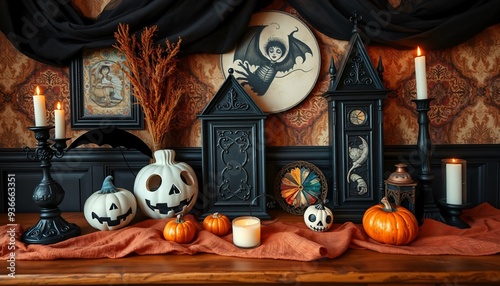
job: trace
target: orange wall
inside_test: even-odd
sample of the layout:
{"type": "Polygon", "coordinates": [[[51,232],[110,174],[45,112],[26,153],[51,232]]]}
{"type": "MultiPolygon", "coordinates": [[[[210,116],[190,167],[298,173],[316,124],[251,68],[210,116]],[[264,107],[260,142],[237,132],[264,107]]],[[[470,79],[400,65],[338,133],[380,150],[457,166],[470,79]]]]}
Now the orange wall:
{"type": "MultiPolygon", "coordinates": [[[[500,43],[500,24],[489,28],[467,42],[450,49],[435,51],[426,51],[429,96],[434,98],[429,115],[431,123],[430,132],[434,144],[500,144],[500,43]]],[[[69,68],[54,67],[32,60],[17,52],[4,35],[0,33],[0,148],[19,148],[36,143],[31,132],[25,128],[34,124],[32,96],[36,84],[46,88],[47,108],[51,109],[58,100],[62,101],[65,109],[69,111],[70,89],[69,68]]],[[[266,120],[266,142],[268,146],[323,146],[328,144],[327,101],[321,96],[326,90],[329,82],[328,67],[332,55],[338,64],[345,52],[347,42],[329,38],[311,28],[317,39],[322,55],[322,65],[319,78],[310,95],[296,107],[284,112],[269,115],[266,120]]],[[[388,145],[408,145],[416,143],[418,128],[415,107],[411,99],[415,98],[414,50],[398,50],[388,47],[368,45],[367,49],[374,63],[382,56],[385,69],[384,80],[386,87],[392,91],[385,100],[384,113],[384,142],[388,145]]],[[[184,97],[173,125],[169,147],[201,147],[200,122],[196,117],[210,100],[224,80],[220,64],[220,55],[198,54],[181,60],[182,71],[186,76],[184,83],[190,91],[184,97]]],[[[269,9],[285,11],[300,18],[286,1],[274,1],[269,9]]],[[[70,130],[70,113],[66,111],[67,137],[76,138],[86,130],[70,130]]],[[[149,143],[149,134],[144,130],[130,131],[149,143]]],[[[52,112],[49,123],[54,119],[52,112]]]]}

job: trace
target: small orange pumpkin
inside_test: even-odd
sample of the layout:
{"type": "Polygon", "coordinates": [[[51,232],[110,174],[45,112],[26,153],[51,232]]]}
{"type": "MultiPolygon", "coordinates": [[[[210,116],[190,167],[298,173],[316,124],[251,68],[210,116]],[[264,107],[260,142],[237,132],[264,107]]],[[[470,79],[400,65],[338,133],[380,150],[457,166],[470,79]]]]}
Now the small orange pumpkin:
{"type": "Polygon", "coordinates": [[[362,220],[363,227],[368,236],[379,242],[394,245],[405,245],[413,241],[418,235],[419,230],[418,223],[414,215],[407,209],[401,206],[392,207],[386,197],[383,197],[380,204],[371,207],[365,211],[362,220]]]}
{"type": "Polygon", "coordinates": [[[178,214],[175,220],[168,221],[164,228],[163,233],[164,238],[169,241],[174,241],[178,243],[187,243],[191,242],[194,238],[197,230],[195,225],[192,221],[188,221],[183,219],[181,214],[178,214]]]}
{"type": "Polygon", "coordinates": [[[230,231],[231,227],[231,223],[229,219],[226,215],[216,212],[211,215],[207,216],[203,221],[203,228],[208,231],[218,236],[220,236],[224,235],[230,231]]]}

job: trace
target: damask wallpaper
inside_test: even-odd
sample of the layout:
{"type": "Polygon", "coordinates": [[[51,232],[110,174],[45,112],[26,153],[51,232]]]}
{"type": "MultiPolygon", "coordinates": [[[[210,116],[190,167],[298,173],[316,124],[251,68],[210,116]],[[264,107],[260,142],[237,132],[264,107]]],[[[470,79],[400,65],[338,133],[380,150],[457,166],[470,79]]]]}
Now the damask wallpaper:
{"type": "MultiPolygon", "coordinates": [[[[425,52],[427,63],[427,77],[429,96],[433,98],[429,115],[432,141],[436,144],[500,144],[500,40],[500,24],[487,29],[467,42],[450,49],[425,52]]],[[[17,52],[4,35],[0,33],[0,148],[19,148],[36,143],[32,132],[26,129],[34,123],[32,96],[37,85],[41,87],[47,99],[49,122],[53,122],[53,109],[57,101],[62,101],[66,111],[67,136],[75,139],[86,130],[70,130],[70,90],[69,67],[61,68],[37,62],[17,52]]],[[[346,52],[347,42],[329,38],[311,28],[318,42],[322,55],[322,64],[318,81],[308,97],[289,111],[269,115],[266,120],[265,136],[267,146],[328,146],[327,102],[321,95],[327,90],[329,82],[328,70],[331,57],[338,64],[346,52]]],[[[416,143],[418,130],[416,107],[411,100],[415,98],[414,50],[398,50],[388,47],[367,44],[367,50],[375,65],[381,55],[384,66],[384,83],[391,91],[384,103],[384,141],[386,145],[410,145],[416,143]]],[[[224,80],[220,64],[220,54],[198,54],[181,59],[181,69],[188,92],[183,98],[175,118],[170,136],[171,147],[201,147],[201,133],[200,122],[196,117],[210,100],[224,80]]],[[[285,1],[275,1],[268,9],[283,11],[301,18],[285,1]]],[[[150,143],[149,134],[144,130],[130,131],[150,143]]]]}

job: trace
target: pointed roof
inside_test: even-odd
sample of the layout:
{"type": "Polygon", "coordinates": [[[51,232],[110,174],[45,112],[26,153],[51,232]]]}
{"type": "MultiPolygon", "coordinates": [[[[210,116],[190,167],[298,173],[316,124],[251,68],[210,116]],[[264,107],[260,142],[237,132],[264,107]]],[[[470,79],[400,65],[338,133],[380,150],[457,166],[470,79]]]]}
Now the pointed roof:
{"type": "Polygon", "coordinates": [[[248,93],[244,89],[234,76],[232,67],[229,70],[229,75],[211,100],[198,117],[227,116],[233,117],[236,116],[249,116],[253,115],[266,117],[268,115],[263,112],[248,93]]]}
{"type": "Polygon", "coordinates": [[[327,92],[328,94],[354,91],[358,92],[363,91],[369,91],[373,92],[378,90],[386,92],[388,91],[384,86],[381,78],[383,70],[380,57],[377,71],[372,63],[356,27],[353,30],[353,34],[348,45],[348,52],[340,64],[340,68],[338,72],[336,70],[332,59],[330,70],[331,80],[329,88],[327,92]]]}

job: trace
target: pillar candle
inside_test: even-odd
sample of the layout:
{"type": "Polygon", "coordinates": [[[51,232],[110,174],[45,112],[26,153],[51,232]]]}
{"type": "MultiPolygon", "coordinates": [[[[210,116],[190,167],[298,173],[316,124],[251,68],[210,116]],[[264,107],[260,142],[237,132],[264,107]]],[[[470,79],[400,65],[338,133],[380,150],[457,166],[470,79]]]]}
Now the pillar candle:
{"type": "Polygon", "coordinates": [[[38,86],[36,88],[36,95],[33,96],[34,109],[35,121],[35,126],[47,126],[46,110],[45,97],[44,95],[40,95],[40,90],[38,86]]]}
{"type": "Polygon", "coordinates": [[[425,56],[421,55],[421,52],[419,47],[417,47],[417,56],[415,59],[415,67],[416,83],[417,99],[428,99],[427,92],[426,69],[426,67],[425,56]]]}
{"type": "Polygon", "coordinates": [[[251,248],[256,247],[260,245],[261,231],[260,223],[260,219],[256,217],[248,216],[242,216],[234,219],[232,223],[233,239],[233,243],[237,246],[243,248],[251,248]]]}
{"type": "Polygon", "coordinates": [[[458,205],[462,205],[462,165],[454,163],[446,163],[446,202],[449,204],[458,205]]]}
{"type": "Polygon", "coordinates": [[[65,113],[64,109],[61,108],[61,104],[59,101],[57,104],[57,108],[54,112],[55,120],[55,138],[60,139],[65,138],[65,113]]]}

